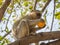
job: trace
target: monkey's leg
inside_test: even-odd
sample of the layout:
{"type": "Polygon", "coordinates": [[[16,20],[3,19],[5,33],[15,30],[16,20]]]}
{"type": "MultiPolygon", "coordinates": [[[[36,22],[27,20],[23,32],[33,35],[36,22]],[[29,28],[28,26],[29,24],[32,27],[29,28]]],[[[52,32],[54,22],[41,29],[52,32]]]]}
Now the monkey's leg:
{"type": "Polygon", "coordinates": [[[22,34],[23,35],[28,36],[29,34],[29,26],[27,20],[23,19],[20,24],[21,29],[20,27],[22,34]]]}

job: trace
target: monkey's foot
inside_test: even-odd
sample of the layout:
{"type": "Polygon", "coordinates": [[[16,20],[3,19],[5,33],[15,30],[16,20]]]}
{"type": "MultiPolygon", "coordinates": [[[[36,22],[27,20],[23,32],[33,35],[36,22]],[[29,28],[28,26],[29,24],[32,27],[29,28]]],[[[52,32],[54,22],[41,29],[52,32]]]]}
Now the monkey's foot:
{"type": "Polygon", "coordinates": [[[36,35],[36,33],[33,33],[33,32],[29,34],[32,36],[36,35]]]}

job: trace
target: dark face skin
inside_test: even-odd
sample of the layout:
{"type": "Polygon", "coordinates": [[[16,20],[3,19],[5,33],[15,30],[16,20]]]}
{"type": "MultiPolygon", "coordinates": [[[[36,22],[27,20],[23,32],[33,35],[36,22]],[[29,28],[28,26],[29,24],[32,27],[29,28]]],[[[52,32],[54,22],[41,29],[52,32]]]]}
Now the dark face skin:
{"type": "Polygon", "coordinates": [[[41,16],[40,12],[32,11],[30,14],[30,15],[32,18],[33,19],[37,19],[41,18],[41,16]]]}

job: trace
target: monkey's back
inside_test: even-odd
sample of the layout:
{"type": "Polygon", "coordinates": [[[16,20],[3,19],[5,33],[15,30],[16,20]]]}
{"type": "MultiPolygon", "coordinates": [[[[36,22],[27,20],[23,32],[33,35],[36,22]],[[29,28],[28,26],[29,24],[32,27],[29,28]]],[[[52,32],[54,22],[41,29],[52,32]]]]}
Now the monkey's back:
{"type": "Polygon", "coordinates": [[[12,33],[15,38],[16,39],[20,39],[28,35],[29,35],[29,27],[27,23],[27,20],[23,19],[20,21],[19,19],[13,26],[13,28],[12,33]]]}

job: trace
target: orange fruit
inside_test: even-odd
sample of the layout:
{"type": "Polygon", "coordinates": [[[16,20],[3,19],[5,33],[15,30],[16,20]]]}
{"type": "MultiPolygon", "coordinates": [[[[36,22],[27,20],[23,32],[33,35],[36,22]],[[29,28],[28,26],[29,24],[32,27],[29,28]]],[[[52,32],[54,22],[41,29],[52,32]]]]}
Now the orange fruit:
{"type": "Polygon", "coordinates": [[[37,26],[41,28],[42,28],[46,25],[45,22],[46,21],[42,21],[38,22],[37,26]]]}

